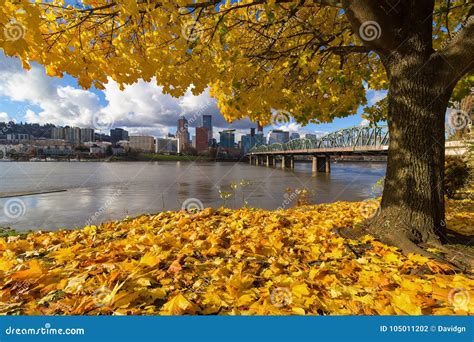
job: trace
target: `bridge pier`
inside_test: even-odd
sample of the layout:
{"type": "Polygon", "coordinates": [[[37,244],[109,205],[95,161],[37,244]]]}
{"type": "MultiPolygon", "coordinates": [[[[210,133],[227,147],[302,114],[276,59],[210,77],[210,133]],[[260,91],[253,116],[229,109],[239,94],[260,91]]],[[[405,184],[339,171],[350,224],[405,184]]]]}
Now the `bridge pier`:
{"type": "Polygon", "coordinates": [[[269,167],[273,167],[274,163],[274,156],[270,155],[267,155],[266,158],[266,166],[269,167]]]}
{"type": "Polygon", "coordinates": [[[316,173],[317,172],[331,173],[330,172],[330,156],[313,156],[312,159],[312,172],[316,173]]]}
{"type": "Polygon", "coordinates": [[[288,168],[294,168],[294,157],[291,155],[283,155],[282,158],[282,162],[281,166],[283,169],[288,168]]]}

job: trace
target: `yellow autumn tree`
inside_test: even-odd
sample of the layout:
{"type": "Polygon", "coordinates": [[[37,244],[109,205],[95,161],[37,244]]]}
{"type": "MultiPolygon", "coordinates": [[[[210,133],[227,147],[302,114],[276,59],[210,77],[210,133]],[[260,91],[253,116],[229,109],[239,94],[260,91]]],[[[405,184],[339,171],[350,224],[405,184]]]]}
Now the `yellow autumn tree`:
{"type": "Polygon", "coordinates": [[[416,244],[437,244],[445,239],[443,179],[445,111],[454,88],[472,86],[474,42],[474,7],[469,0],[267,0],[220,1],[216,0],[87,0],[78,1],[38,0],[32,1],[6,1],[0,10],[0,24],[5,34],[0,39],[0,46],[7,55],[19,57],[27,69],[31,60],[45,65],[49,75],[62,76],[65,72],[79,79],[79,84],[86,88],[93,86],[100,89],[111,79],[124,86],[142,79],[155,82],[171,95],[180,96],[189,88],[197,95],[210,86],[222,113],[229,121],[245,117],[268,123],[274,117],[292,117],[300,123],[328,122],[335,118],[354,114],[359,106],[366,104],[366,89],[388,89],[387,119],[390,132],[390,150],[381,213],[367,225],[366,230],[385,242],[397,245],[406,251],[420,251],[416,244]]]}

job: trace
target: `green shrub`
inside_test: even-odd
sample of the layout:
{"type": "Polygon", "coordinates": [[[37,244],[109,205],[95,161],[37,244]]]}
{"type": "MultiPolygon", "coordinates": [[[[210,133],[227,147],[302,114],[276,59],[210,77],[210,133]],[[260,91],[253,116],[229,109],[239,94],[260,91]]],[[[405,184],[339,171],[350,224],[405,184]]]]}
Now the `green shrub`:
{"type": "Polygon", "coordinates": [[[469,167],[467,163],[464,158],[456,156],[446,156],[445,161],[445,170],[444,189],[446,194],[449,198],[453,198],[457,191],[458,191],[466,185],[469,178],[469,167]]]}

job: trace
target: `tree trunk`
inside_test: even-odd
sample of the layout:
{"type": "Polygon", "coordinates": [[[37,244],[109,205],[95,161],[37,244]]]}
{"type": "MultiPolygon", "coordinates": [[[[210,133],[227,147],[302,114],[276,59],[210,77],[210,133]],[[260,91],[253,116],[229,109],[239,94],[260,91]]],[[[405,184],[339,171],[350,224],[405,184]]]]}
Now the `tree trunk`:
{"type": "MultiPolygon", "coordinates": [[[[433,14],[435,6],[435,0],[388,0],[381,2],[369,0],[342,0],[346,15],[354,31],[365,45],[377,53],[383,63],[389,80],[388,109],[388,120],[390,139],[388,162],[380,213],[368,221],[363,228],[354,230],[353,237],[368,233],[386,243],[400,247],[405,252],[417,252],[423,254],[429,254],[417,245],[438,245],[446,240],[444,189],[445,114],[450,96],[457,82],[473,68],[474,24],[466,19],[463,29],[447,43],[446,47],[435,51],[433,47],[433,14]],[[369,39],[363,35],[362,25],[370,26],[377,34],[376,39],[369,39]]],[[[474,8],[470,9],[470,16],[474,15],[474,8]]]]}
{"type": "Polygon", "coordinates": [[[389,76],[388,119],[390,138],[388,161],[380,214],[369,223],[368,230],[384,242],[393,244],[409,252],[414,250],[414,244],[438,244],[444,240],[445,224],[445,209],[443,184],[444,179],[445,127],[445,115],[452,88],[441,74],[438,63],[423,54],[413,53],[409,55],[398,56],[392,55],[384,61],[389,76]]]}

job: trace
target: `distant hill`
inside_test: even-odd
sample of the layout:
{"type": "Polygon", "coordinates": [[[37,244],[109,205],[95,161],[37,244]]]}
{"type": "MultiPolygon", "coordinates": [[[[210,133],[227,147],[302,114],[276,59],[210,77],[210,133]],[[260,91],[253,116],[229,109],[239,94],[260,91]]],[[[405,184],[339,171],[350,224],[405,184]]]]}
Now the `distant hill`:
{"type": "Polygon", "coordinates": [[[53,124],[46,124],[42,125],[35,123],[25,123],[19,122],[21,123],[9,122],[0,122],[0,135],[4,135],[14,133],[29,134],[36,138],[51,138],[51,129],[56,126],[53,124]]]}

